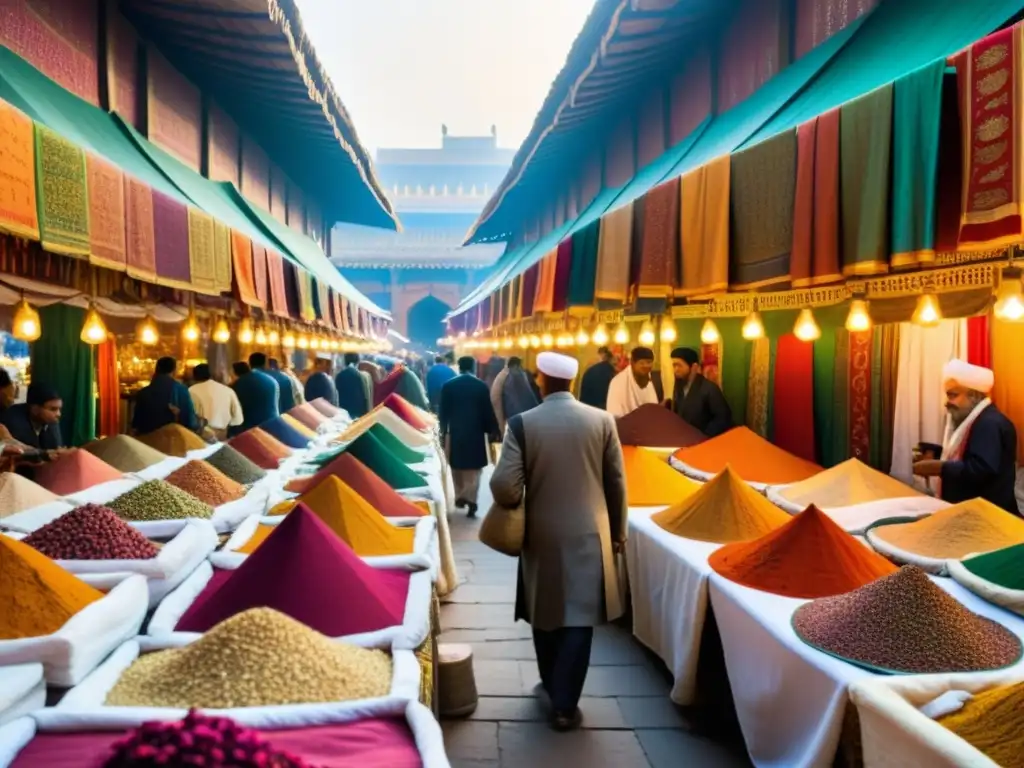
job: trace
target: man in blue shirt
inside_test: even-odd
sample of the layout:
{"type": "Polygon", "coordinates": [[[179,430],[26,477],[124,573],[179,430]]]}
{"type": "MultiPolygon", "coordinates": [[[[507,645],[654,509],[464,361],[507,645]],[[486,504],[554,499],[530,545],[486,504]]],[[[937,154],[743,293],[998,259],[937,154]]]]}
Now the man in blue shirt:
{"type": "MultiPolygon", "coordinates": [[[[278,370],[274,370],[269,367],[267,358],[265,354],[257,352],[250,355],[249,364],[253,371],[258,371],[271,378],[277,383],[279,392],[278,399],[278,412],[275,416],[284,413],[294,408],[296,404],[291,380],[287,375],[278,370]]],[[[243,401],[243,412],[246,405],[243,401]]]]}
{"type": "Polygon", "coordinates": [[[132,429],[137,434],[147,434],[169,424],[178,423],[187,429],[194,430],[197,426],[193,403],[187,388],[173,377],[177,368],[177,361],[171,357],[163,357],[157,361],[151,383],[137,393],[132,421],[132,429]]]}
{"type": "Polygon", "coordinates": [[[277,382],[264,368],[266,364],[266,356],[261,353],[254,353],[250,358],[250,371],[242,373],[233,385],[242,407],[244,420],[241,426],[228,429],[231,436],[244,432],[279,416],[280,388],[277,382]]]}
{"type": "Polygon", "coordinates": [[[436,414],[439,408],[441,393],[444,384],[456,377],[456,373],[443,357],[436,355],[433,366],[428,370],[426,377],[426,389],[431,410],[436,414]]]}
{"type": "Polygon", "coordinates": [[[333,366],[331,354],[320,353],[317,357],[315,364],[315,368],[306,381],[304,395],[307,403],[319,398],[324,399],[334,406],[338,407],[338,395],[333,375],[333,366]]]}

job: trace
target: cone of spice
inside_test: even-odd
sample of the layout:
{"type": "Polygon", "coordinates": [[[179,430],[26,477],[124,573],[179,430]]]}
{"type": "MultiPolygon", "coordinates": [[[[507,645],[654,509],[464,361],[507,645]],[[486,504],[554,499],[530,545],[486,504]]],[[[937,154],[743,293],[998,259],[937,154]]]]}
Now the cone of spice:
{"type": "Polygon", "coordinates": [[[88,504],[74,509],[29,535],[22,541],[53,560],[140,560],[156,558],[158,549],[142,534],[118,517],[114,511],[104,506],[88,504]]]}
{"type": "Polygon", "coordinates": [[[316,430],[307,427],[300,421],[287,413],[281,416],[281,419],[290,426],[309,440],[316,438],[317,434],[316,430]]]}
{"type": "Polygon", "coordinates": [[[141,442],[167,455],[182,458],[189,452],[206,448],[207,444],[195,433],[178,424],[168,424],[150,433],[137,437],[141,442]]]}
{"type": "Polygon", "coordinates": [[[390,657],[382,651],[365,649],[333,640],[270,608],[255,608],[233,616],[183,648],[146,654],[138,658],[122,675],[105,698],[108,706],[230,709],[243,707],[348,701],[386,696],[391,688],[392,666],[390,657]]]}
{"type": "Polygon", "coordinates": [[[765,485],[788,484],[802,481],[822,471],[821,467],[796,456],[776,446],[745,427],[737,427],[723,434],[694,446],[683,448],[675,452],[674,457],[688,467],[708,476],[716,475],[728,465],[746,482],[765,485]]]}
{"type": "Polygon", "coordinates": [[[339,637],[376,631],[402,624],[409,590],[410,572],[377,570],[367,565],[307,507],[300,505],[269,535],[265,541],[208,599],[195,602],[177,623],[176,631],[206,632],[224,620],[251,608],[266,607],[274,609],[329,637],[339,637]]]}
{"type": "Polygon", "coordinates": [[[309,403],[304,403],[297,405],[287,412],[287,414],[315,433],[318,428],[329,420],[329,419],[309,403]]]}
{"type": "Polygon", "coordinates": [[[292,449],[304,449],[308,446],[310,439],[297,430],[283,418],[279,416],[260,425],[259,429],[277,441],[292,449]]]}
{"type": "Polygon", "coordinates": [[[379,423],[375,423],[368,430],[381,444],[397,458],[405,464],[418,464],[426,461],[423,453],[415,450],[402,442],[389,430],[379,423]]]}
{"type": "Polygon", "coordinates": [[[341,409],[333,405],[327,400],[324,398],[317,398],[309,402],[310,405],[323,415],[330,419],[331,419],[337,416],[341,413],[341,409]]]}
{"type": "Polygon", "coordinates": [[[205,459],[208,464],[221,472],[232,480],[243,485],[252,485],[265,477],[267,473],[256,464],[230,445],[224,445],[217,451],[205,459]]]}
{"type": "Polygon", "coordinates": [[[347,485],[383,516],[388,517],[418,517],[430,515],[429,509],[424,509],[412,503],[399,494],[355,457],[348,453],[343,453],[314,475],[292,479],[285,487],[290,492],[302,494],[310,491],[328,477],[335,476],[347,485]]]}
{"type": "Polygon", "coordinates": [[[430,429],[431,423],[410,403],[399,395],[395,394],[391,394],[384,399],[381,404],[391,410],[403,420],[411,426],[420,431],[426,431],[430,429]]]}
{"type": "Polygon", "coordinates": [[[213,508],[189,493],[161,480],[150,480],[118,497],[107,505],[123,519],[130,521],[150,521],[193,518],[208,519],[213,516],[213,508]]]}
{"type": "Polygon", "coordinates": [[[83,448],[123,473],[139,472],[168,459],[167,455],[134,438],[127,435],[115,435],[88,444],[83,448]]]}
{"type": "Polygon", "coordinates": [[[423,447],[432,445],[433,439],[430,433],[417,430],[399,417],[391,410],[383,406],[379,406],[370,412],[365,418],[373,423],[382,425],[405,445],[413,447],[423,447]]]}
{"type": "Polygon", "coordinates": [[[707,440],[706,436],[672,411],[656,404],[646,404],[626,415],[615,420],[620,441],[624,445],[669,448],[678,448],[695,445],[707,440]]]}
{"type": "Polygon", "coordinates": [[[13,640],[46,636],[55,633],[72,617],[88,605],[102,598],[103,594],[78,578],[29,545],[6,536],[0,536],[0,640],[13,640]]]}
{"type": "Polygon", "coordinates": [[[711,568],[724,577],[748,587],[788,597],[812,599],[845,593],[866,585],[897,570],[895,566],[863,545],[813,505],[783,525],[758,539],[727,544],[710,555],[708,562],[711,568]]]}
{"type": "Polygon", "coordinates": [[[364,433],[347,446],[344,451],[356,458],[376,474],[393,489],[423,488],[428,486],[428,481],[404,464],[381,444],[373,434],[364,433]]]}
{"type": "Polygon", "coordinates": [[[738,542],[759,538],[787,524],[792,518],[748,485],[728,466],[725,470],[687,497],[653,516],[651,520],[668,532],[681,537],[712,543],[738,542]]]}
{"type": "Polygon", "coordinates": [[[245,497],[245,488],[203,460],[192,460],[165,478],[166,482],[188,493],[208,505],[215,508],[245,497]]]}
{"type": "Polygon", "coordinates": [[[368,414],[350,424],[343,433],[336,437],[333,442],[338,443],[348,443],[353,441],[366,432],[377,422],[368,414]]]}
{"type": "Polygon", "coordinates": [[[1021,639],[997,622],[974,614],[930,580],[923,570],[914,566],[905,566],[897,572],[851,592],[806,603],[795,611],[792,622],[796,634],[808,645],[853,664],[877,671],[898,674],[936,674],[998,670],[1014,664],[1021,658],[1021,639]]]}
{"type": "Polygon", "coordinates": [[[35,482],[58,496],[65,496],[79,492],[99,484],[121,479],[123,473],[91,453],[83,450],[73,450],[54,461],[44,464],[35,471],[35,482]]]}
{"type": "Polygon", "coordinates": [[[0,473],[0,519],[59,500],[58,496],[24,477],[15,473],[0,473]]]}
{"type": "Polygon", "coordinates": [[[411,554],[414,550],[415,528],[400,528],[391,524],[364,499],[351,488],[336,477],[331,476],[294,501],[285,502],[271,510],[270,515],[288,514],[299,504],[306,505],[361,557],[411,554]]]}
{"type": "Polygon", "coordinates": [[[1024,764],[1024,681],[1009,685],[998,686],[978,694],[969,699],[960,710],[940,717],[937,722],[963,739],[998,765],[1013,768],[1024,764]]]}
{"type": "Polygon", "coordinates": [[[680,501],[690,496],[700,488],[699,484],[687,478],[675,470],[663,459],[643,448],[624,445],[623,450],[627,488],[628,503],[632,507],[645,507],[669,505],[680,501]]]}
{"type": "Polygon", "coordinates": [[[264,470],[272,470],[279,467],[281,460],[291,455],[291,449],[257,428],[247,431],[231,439],[227,444],[264,470]]]}
{"type": "Polygon", "coordinates": [[[873,469],[854,457],[811,477],[778,490],[778,496],[789,505],[803,509],[812,504],[824,509],[843,507],[898,498],[922,496],[918,491],[891,476],[873,469]]]}
{"type": "Polygon", "coordinates": [[[1024,614],[1024,543],[983,554],[969,557],[961,561],[951,560],[947,562],[948,574],[960,584],[987,601],[1020,615],[1024,614]]]}

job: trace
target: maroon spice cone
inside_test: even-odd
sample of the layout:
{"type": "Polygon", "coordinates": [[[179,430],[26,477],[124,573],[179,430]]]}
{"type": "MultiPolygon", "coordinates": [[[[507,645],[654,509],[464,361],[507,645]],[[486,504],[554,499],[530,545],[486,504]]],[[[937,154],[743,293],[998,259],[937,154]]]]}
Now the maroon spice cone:
{"type": "Polygon", "coordinates": [[[314,475],[307,477],[294,479],[287,484],[288,491],[302,494],[314,488],[327,478],[333,476],[339,478],[385,517],[424,517],[427,513],[402,496],[358,459],[346,452],[335,458],[314,475]]]}
{"type": "Polygon", "coordinates": [[[647,404],[622,417],[615,420],[621,444],[625,445],[666,448],[680,448],[700,444],[708,439],[705,435],[676,414],[661,405],[647,404]]]}

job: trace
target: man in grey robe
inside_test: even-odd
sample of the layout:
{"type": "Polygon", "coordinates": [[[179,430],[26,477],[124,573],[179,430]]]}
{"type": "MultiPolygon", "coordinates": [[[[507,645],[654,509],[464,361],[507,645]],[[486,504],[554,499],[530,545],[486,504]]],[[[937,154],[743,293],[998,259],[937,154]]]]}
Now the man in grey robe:
{"type": "Polygon", "coordinates": [[[718,385],[702,375],[697,352],[690,348],[676,348],[671,353],[672,362],[675,379],[673,398],[670,404],[675,413],[711,439],[733,428],[731,409],[718,385]]]}
{"type": "Polygon", "coordinates": [[[496,377],[490,391],[491,400],[500,429],[503,434],[508,419],[538,405],[539,401],[534,392],[531,380],[522,367],[522,360],[518,357],[510,357],[506,368],[496,377]]]}
{"type": "Polygon", "coordinates": [[[499,462],[490,481],[494,502],[507,509],[525,505],[526,535],[520,558],[515,617],[531,623],[543,693],[550,699],[554,729],[571,730],[580,724],[579,702],[588,670],[594,627],[616,619],[623,614],[624,595],[620,595],[615,555],[623,550],[627,529],[627,501],[623,456],[613,416],[577,402],[570,391],[579,368],[576,359],[554,352],[542,352],[537,360],[544,400],[539,406],[509,420],[499,462]]]}

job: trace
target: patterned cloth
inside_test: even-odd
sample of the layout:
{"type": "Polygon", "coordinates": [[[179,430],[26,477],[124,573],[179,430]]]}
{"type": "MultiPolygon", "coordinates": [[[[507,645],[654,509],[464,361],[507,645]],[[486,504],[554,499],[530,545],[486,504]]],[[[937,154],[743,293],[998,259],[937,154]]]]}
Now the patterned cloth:
{"type": "Polygon", "coordinates": [[[232,254],[231,231],[228,226],[218,220],[214,220],[214,248],[215,270],[215,287],[218,293],[225,292],[230,292],[232,281],[232,254]]]}
{"type": "Polygon", "coordinates": [[[669,299],[677,282],[676,273],[679,264],[680,220],[680,180],[675,178],[656,187],[647,193],[644,200],[642,239],[639,252],[640,258],[634,295],[641,298],[669,299]]]}
{"type": "Polygon", "coordinates": [[[849,363],[849,455],[866,463],[870,461],[872,416],[872,391],[873,331],[869,330],[850,334],[849,363]]]}
{"type": "Polygon", "coordinates": [[[87,257],[90,250],[89,205],[85,154],[81,148],[44,125],[35,123],[36,183],[41,239],[44,248],[51,252],[78,257],[87,257]]]}
{"type": "Polygon", "coordinates": [[[750,430],[763,437],[769,438],[768,426],[769,418],[769,397],[771,389],[771,383],[769,378],[771,369],[771,342],[766,336],[753,341],[750,368],[750,382],[748,390],[747,425],[750,430]]]}
{"type": "Polygon", "coordinates": [[[239,300],[246,305],[260,307],[264,306],[256,292],[253,273],[253,245],[250,239],[244,234],[231,230],[231,252],[234,271],[235,284],[239,300]]]}
{"type": "MultiPolygon", "coordinates": [[[[186,205],[154,189],[153,194],[153,213],[157,280],[157,284],[183,289],[191,289],[191,274],[189,240],[189,213],[186,205]]],[[[212,230],[209,237],[212,250],[212,230]]]]}
{"type": "Polygon", "coordinates": [[[154,220],[154,206],[153,189],[128,175],[126,179],[127,239],[127,252],[126,263],[128,275],[134,278],[151,282],[156,279],[156,254],[154,220]]]}
{"type": "Polygon", "coordinates": [[[96,265],[122,271],[126,269],[127,251],[126,235],[125,180],[122,171],[110,163],[92,154],[86,154],[86,161],[89,196],[90,245],[90,262],[96,265]]]}
{"type": "Polygon", "coordinates": [[[729,277],[730,157],[725,155],[683,176],[681,201],[682,277],[680,294],[686,296],[701,296],[727,290],[729,277]]]}
{"type": "Polygon", "coordinates": [[[216,275],[216,259],[214,237],[214,221],[211,216],[195,208],[188,206],[188,233],[189,261],[192,287],[196,292],[206,294],[217,294],[216,275]]]}
{"type": "Polygon", "coordinates": [[[797,131],[797,169],[793,217],[793,243],[790,261],[790,270],[793,288],[799,288],[839,281],[842,277],[839,260],[839,110],[832,110],[800,126],[797,131]]]}
{"type": "MultiPolygon", "coordinates": [[[[289,317],[286,294],[283,257],[278,253],[269,249],[265,249],[266,261],[266,268],[270,290],[270,301],[271,311],[277,316],[289,317]]],[[[254,245],[254,257],[256,254],[256,249],[254,245]]]]}
{"type": "Polygon", "coordinates": [[[632,241],[633,204],[631,203],[605,214],[601,221],[599,237],[595,293],[595,299],[613,302],[625,303],[628,294],[630,271],[629,254],[631,253],[632,241]]]}
{"type": "Polygon", "coordinates": [[[40,238],[36,191],[34,130],[32,121],[18,110],[0,100],[0,231],[33,240],[40,238]]]}

